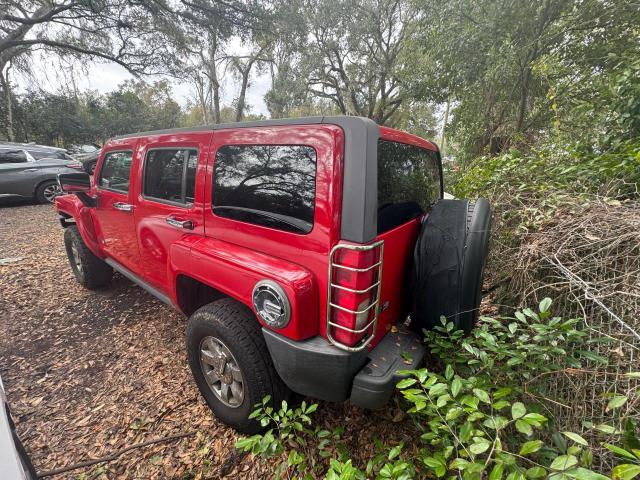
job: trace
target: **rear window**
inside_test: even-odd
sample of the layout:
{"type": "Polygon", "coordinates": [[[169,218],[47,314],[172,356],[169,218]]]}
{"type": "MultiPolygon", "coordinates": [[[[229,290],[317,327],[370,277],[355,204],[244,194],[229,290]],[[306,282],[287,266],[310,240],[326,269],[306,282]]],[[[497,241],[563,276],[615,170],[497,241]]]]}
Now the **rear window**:
{"type": "Polygon", "coordinates": [[[63,152],[59,151],[54,151],[32,150],[28,150],[29,154],[36,160],[45,159],[61,159],[63,160],[71,158],[63,152]]]}
{"type": "Polygon", "coordinates": [[[309,233],[313,226],[316,183],[316,152],[312,147],[306,146],[276,145],[227,145],[220,148],[216,155],[214,173],[213,198],[213,210],[216,215],[237,220],[296,233],[309,233]]]}
{"type": "Polygon", "coordinates": [[[160,149],[148,151],[144,169],[144,180],[143,193],[145,197],[163,201],[186,204],[194,201],[195,171],[197,164],[197,151],[193,149],[160,149]]]}
{"type": "Polygon", "coordinates": [[[378,234],[402,224],[426,210],[429,206],[441,198],[440,170],[436,152],[411,145],[395,142],[380,140],[378,144],[378,234]]]}

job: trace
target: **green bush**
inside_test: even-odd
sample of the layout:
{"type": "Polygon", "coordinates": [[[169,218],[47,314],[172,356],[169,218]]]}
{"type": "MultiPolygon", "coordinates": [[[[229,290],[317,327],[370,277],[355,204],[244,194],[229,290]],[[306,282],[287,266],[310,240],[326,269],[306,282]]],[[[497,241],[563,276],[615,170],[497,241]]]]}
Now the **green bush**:
{"type": "MultiPolygon", "coordinates": [[[[579,479],[588,480],[609,478],[591,469],[593,453],[587,440],[580,434],[568,431],[556,432],[545,406],[545,384],[556,372],[578,368],[587,360],[599,364],[607,361],[589,352],[588,346],[593,341],[582,330],[578,320],[567,320],[551,315],[551,299],[545,298],[535,310],[516,311],[512,317],[482,318],[478,327],[468,336],[443,319],[442,324],[433,331],[425,331],[425,339],[434,358],[430,364],[434,367],[400,372],[405,377],[397,385],[409,413],[421,433],[416,446],[419,454],[406,458],[402,445],[393,447],[377,441],[377,454],[363,466],[350,456],[341,439],[341,429],[329,431],[311,427],[311,415],[317,406],[304,403],[298,408],[290,408],[285,402],[278,411],[271,407],[267,397],[251,416],[270,429],[264,433],[238,441],[237,448],[263,456],[279,458],[274,474],[276,478],[384,479],[441,478],[471,480],[579,479]]],[[[633,423],[621,445],[604,445],[622,461],[612,473],[613,478],[629,480],[640,475],[640,451],[633,423]]],[[[609,401],[609,410],[619,409],[628,399],[616,394],[609,401]]],[[[609,425],[598,425],[592,429],[610,435],[623,434],[609,425]]],[[[640,373],[630,373],[633,378],[640,373]]]]}

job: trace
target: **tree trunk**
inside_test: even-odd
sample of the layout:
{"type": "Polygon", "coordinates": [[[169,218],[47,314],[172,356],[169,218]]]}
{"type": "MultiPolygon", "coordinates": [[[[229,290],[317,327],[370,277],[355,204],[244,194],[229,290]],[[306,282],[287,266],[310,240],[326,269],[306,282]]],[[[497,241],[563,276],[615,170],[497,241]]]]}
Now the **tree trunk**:
{"type": "Polygon", "coordinates": [[[447,127],[450,111],[450,100],[451,99],[447,98],[446,106],[444,114],[442,130],[441,137],[440,148],[441,156],[444,156],[445,145],[446,141],[446,125],[447,127]]]}
{"type": "Polygon", "coordinates": [[[10,67],[6,68],[6,73],[3,71],[4,67],[3,65],[1,70],[0,68],[0,86],[2,86],[4,96],[6,111],[6,127],[7,139],[12,142],[15,141],[13,121],[12,96],[8,72],[10,67]]]}
{"type": "Polygon", "coordinates": [[[515,133],[521,133],[525,118],[527,108],[528,95],[529,83],[531,75],[531,70],[528,64],[527,64],[523,73],[523,77],[521,87],[520,97],[517,116],[515,133]]]}
{"type": "Polygon", "coordinates": [[[242,80],[241,86],[236,107],[235,118],[235,122],[240,122],[242,119],[245,107],[246,97],[246,92],[248,85],[249,78],[251,70],[252,70],[253,60],[250,60],[247,64],[244,69],[240,67],[237,69],[240,71],[242,80]]]}

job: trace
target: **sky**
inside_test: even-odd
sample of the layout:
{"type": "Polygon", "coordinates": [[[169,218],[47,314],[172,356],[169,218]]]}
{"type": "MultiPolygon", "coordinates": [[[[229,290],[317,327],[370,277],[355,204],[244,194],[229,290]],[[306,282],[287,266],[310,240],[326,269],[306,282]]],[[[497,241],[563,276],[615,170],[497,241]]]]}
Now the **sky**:
{"type": "MultiPolygon", "coordinates": [[[[134,77],[118,64],[86,61],[81,67],[77,65],[72,69],[61,69],[59,61],[54,58],[47,58],[41,55],[33,55],[33,78],[21,76],[15,79],[19,91],[25,91],[29,85],[35,84],[45,90],[52,92],[57,91],[66,84],[72,86],[72,75],[75,81],[76,88],[80,91],[93,90],[103,93],[115,90],[119,84],[134,77]]],[[[253,73],[247,95],[247,102],[251,108],[251,113],[269,115],[263,98],[270,86],[270,77],[266,74],[257,75],[253,73]]],[[[194,94],[191,86],[185,82],[177,82],[167,78],[172,85],[175,100],[184,106],[194,94]]],[[[222,89],[222,103],[226,105],[231,104],[239,87],[230,74],[227,74],[222,89]]],[[[143,79],[148,82],[162,79],[162,76],[150,76],[143,79]]]]}

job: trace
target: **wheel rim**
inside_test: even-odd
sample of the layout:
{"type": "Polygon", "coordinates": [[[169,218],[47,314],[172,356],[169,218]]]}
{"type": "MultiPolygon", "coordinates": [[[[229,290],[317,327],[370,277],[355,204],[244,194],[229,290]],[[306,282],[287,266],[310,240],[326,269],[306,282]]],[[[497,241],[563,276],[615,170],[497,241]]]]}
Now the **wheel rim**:
{"type": "Polygon", "coordinates": [[[206,381],[211,390],[220,401],[227,406],[232,408],[236,408],[242,405],[245,393],[243,376],[237,361],[229,349],[222,341],[215,337],[207,336],[200,342],[200,365],[206,381]]]}
{"type": "Polygon", "coordinates": [[[51,203],[53,203],[54,199],[62,193],[60,188],[59,185],[55,184],[51,184],[51,185],[46,186],[43,191],[43,195],[46,200],[51,203]]]}
{"type": "Polygon", "coordinates": [[[82,264],[79,253],[77,247],[74,242],[71,245],[72,260],[78,273],[81,275],[83,274],[83,269],[82,264]]]}

